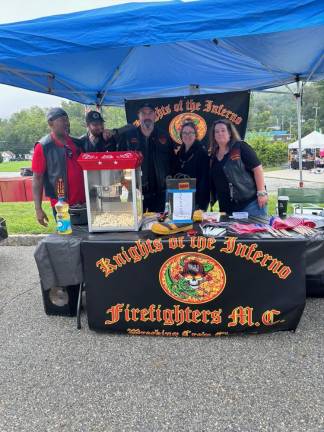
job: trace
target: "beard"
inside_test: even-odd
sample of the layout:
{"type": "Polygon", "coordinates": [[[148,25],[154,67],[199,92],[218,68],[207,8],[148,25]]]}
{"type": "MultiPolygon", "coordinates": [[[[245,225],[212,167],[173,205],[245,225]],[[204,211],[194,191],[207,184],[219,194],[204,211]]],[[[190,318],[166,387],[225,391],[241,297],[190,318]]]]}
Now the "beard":
{"type": "Polygon", "coordinates": [[[102,134],[101,130],[100,132],[96,131],[93,131],[91,132],[92,136],[93,136],[97,138],[99,138],[102,134]]]}
{"type": "Polygon", "coordinates": [[[148,129],[152,128],[154,124],[152,120],[148,119],[145,119],[143,122],[144,127],[148,129]]]}
{"type": "Polygon", "coordinates": [[[93,129],[89,128],[89,131],[93,137],[99,138],[102,135],[103,131],[102,129],[98,130],[99,129],[93,129]]]}

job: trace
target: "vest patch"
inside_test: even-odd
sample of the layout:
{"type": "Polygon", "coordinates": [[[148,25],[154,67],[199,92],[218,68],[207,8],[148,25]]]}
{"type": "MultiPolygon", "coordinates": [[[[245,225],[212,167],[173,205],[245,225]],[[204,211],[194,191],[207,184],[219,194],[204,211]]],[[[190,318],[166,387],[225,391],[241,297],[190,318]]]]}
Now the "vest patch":
{"type": "Polygon", "coordinates": [[[230,158],[232,160],[239,160],[241,159],[240,154],[240,149],[234,149],[231,151],[230,158]]]}

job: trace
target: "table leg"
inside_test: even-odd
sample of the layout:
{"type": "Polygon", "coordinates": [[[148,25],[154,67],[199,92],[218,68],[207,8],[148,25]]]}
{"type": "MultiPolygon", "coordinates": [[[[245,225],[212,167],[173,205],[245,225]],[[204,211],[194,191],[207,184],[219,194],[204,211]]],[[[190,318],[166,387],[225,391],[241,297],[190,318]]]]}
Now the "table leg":
{"type": "Polygon", "coordinates": [[[77,305],[77,329],[81,329],[81,313],[82,301],[82,297],[83,283],[80,283],[79,288],[78,300],[77,305]]]}

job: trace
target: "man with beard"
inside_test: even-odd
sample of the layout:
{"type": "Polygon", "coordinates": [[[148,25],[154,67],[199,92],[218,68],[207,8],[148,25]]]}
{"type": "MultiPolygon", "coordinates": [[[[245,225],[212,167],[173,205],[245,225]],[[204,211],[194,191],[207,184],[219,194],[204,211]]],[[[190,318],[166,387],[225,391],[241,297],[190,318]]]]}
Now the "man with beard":
{"type": "Polygon", "coordinates": [[[85,204],[85,194],[84,187],[83,172],[77,161],[77,159],[81,152],[79,145],[79,140],[69,136],[70,130],[70,123],[67,113],[61,108],[51,108],[47,114],[47,120],[51,132],[36,143],[34,150],[32,163],[33,179],[33,194],[37,221],[43,226],[47,226],[48,218],[42,207],[42,195],[44,186],[46,196],[50,198],[51,205],[55,214],[54,207],[58,198],[58,182],[63,180],[64,188],[64,198],[70,205],[81,204],[85,204]]]}
{"type": "Polygon", "coordinates": [[[84,152],[95,152],[116,151],[116,144],[115,140],[110,131],[104,128],[104,120],[100,113],[96,111],[92,110],[87,113],[86,116],[87,133],[79,138],[81,146],[84,152]]]}
{"type": "Polygon", "coordinates": [[[138,111],[139,126],[128,131],[121,135],[119,139],[118,146],[118,151],[139,151],[143,154],[142,173],[142,187],[144,198],[143,207],[144,211],[163,212],[165,208],[166,188],[165,178],[171,174],[173,163],[174,154],[172,142],[167,134],[159,130],[155,125],[155,112],[153,106],[149,103],[144,103],[138,111]]]}

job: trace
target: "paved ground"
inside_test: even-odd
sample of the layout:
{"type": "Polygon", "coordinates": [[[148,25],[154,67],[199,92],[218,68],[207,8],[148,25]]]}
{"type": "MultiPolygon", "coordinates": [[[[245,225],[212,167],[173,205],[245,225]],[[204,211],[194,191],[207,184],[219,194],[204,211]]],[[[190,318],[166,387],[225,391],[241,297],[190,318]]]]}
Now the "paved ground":
{"type": "MultiPolygon", "coordinates": [[[[293,187],[297,187],[299,183],[299,170],[284,169],[286,170],[281,170],[266,172],[265,175],[267,187],[269,191],[277,191],[277,188],[282,186],[293,187]]],[[[303,179],[305,183],[305,187],[313,187],[324,186],[324,173],[319,174],[315,174],[309,171],[303,171],[303,179]]],[[[20,173],[10,172],[0,172],[0,178],[9,177],[20,177],[20,173]]]]}
{"type": "Polygon", "coordinates": [[[0,172],[0,178],[16,177],[20,177],[20,173],[16,172],[0,172]]]}
{"type": "Polygon", "coordinates": [[[296,333],[285,332],[268,335],[232,337],[208,340],[195,340],[99,334],[88,330],[85,315],[83,319],[84,329],[77,331],[74,319],[61,317],[47,317],[43,310],[37,272],[33,258],[34,247],[1,247],[0,255],[0,432],[42,432],[175,431],[269,431],[274,432],[324,431],[324,343],[324,299],[308,300],[304,315],[296,333]]]}
{"type": "MultiPolygon", "coordinates": [[[[265,172],[265,181],[269,192],[276,192],[279,187],[299,187],[299,170],[286,169],[284,170],[280,170],[268,172],[265,172]]],[[[302,174],[304,183],[304,187],[324,187],[324,173],[318,174],[313,173],[309,171],[303,171],[302,174]]]]}

